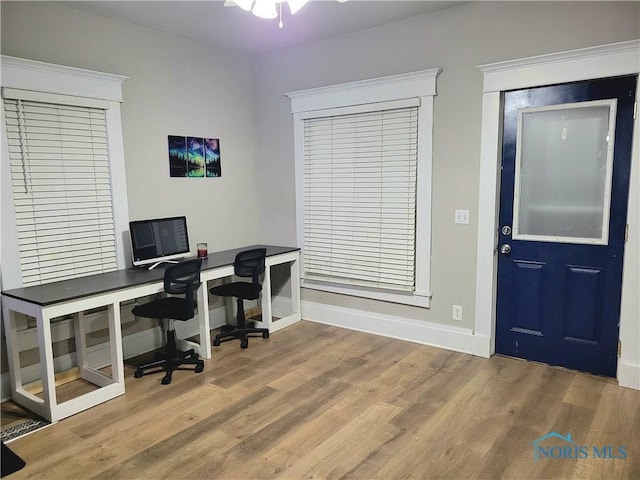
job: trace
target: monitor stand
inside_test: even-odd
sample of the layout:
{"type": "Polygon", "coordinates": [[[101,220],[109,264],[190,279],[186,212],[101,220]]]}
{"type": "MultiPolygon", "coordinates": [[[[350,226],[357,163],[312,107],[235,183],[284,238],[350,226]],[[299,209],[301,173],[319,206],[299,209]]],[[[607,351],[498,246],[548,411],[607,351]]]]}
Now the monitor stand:
{"type": "Polygon", "coordinates": [[[153,264],[149,267],[148,266],[148,270],[152,270],[158,266],[164,263],[168,263],[175,264],[179,263],[178,261],[168,260],[161,260],[163,261],[159,261],[153,264]]]}

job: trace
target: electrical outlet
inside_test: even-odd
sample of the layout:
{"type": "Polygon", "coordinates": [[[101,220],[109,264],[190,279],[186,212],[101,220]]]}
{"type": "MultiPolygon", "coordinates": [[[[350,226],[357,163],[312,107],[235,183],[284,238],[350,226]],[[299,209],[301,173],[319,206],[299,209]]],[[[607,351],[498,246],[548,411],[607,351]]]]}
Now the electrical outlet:
{"type": "Polygon", "coordinates": [[[462,321],[463,318],[462,313],[462,306],[458,305],[453,305],[452,312],[452,319],[458,321],[462,321]]]}
{"type": "Polygon", "coordinates": [[[454,220],[456,224],[469,224],[469,220],[470,214],[469,210],[464,210],[456,209],[455,211],[455,215],[454,220]]]}

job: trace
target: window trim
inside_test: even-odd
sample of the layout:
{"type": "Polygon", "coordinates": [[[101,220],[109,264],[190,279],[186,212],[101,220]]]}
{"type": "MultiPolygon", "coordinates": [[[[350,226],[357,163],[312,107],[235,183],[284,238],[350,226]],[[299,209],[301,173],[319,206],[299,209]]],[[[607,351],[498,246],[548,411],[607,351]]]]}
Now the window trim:
{"type": "Polygon", "coordinates": [[[418,98],[420,102],[418,109],[418,155],[416,205],[416,285],[413,293],[402,293],[362,287],[339,285],[328,282],[303,279],[302,287],[330,292],[422,307],[430,307],[431,291],[430,283],[432,162],[433,146],[433,98],[436,94],[436,78],[442,69],[434,68],[426,70],[291,92],[284,94],[291,99],[291,110],[294,120],[294,140],[297,246],[304,249],[304,119],[325,116],[328,110],[349,113],[355,111],[376,110],[376,104],[418,98]]]}
{"type": "MultiPolygon", "coordinates": [[[[118,268],[126,268],[128,247],[124,241],[129,222],[120,104],[122,100],[122,84],[129,77],[46,63],[4,55],[0,57],[2,68],[1,87],[8,88],[102,100],[108,103],[106,114],[108,143],[111,167],[111,181],[114,219],[116,231],[116,251],[118,268]]],[[[3,234],[0,246],[2,262],[2,289],[22,287],[22,278],[17,237],[15,229],[15,212],[13,199],[4,114],[4,107],[2,113],[2,164],[0,170],[0,197],[2,201],[1,217],[3,226],[11,225],[13,228],[3,228],[3,234]]]]}

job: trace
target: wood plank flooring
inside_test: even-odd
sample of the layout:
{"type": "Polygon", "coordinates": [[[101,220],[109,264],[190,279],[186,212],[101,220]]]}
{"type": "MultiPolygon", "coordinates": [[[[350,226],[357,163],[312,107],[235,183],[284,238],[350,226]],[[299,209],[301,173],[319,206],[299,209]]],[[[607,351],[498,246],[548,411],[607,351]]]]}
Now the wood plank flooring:
{"type": "Polygon", "coordinates": [[[450,479],[605,478],[640,479],[640,392],[618,387],[615,381],[504,357],[483,358],[303,321],[274,334],[267,340],[251,338],[248,350],[241,350],[237,341],[214,348],[212,359],[205,361],[205,372],[177,371],[170,386],[160,385],[161,374],[133,379],[133,366],[127,366],[126,394],[8,444],[27,464],[25,468],[10,476],[11,480],[26,478],[69,479],[221,479],[394,479],[417,478],[450,479]],[[579,458],[533,460],[533,441],[551,431],[570,436],[580,446],[625,446],[627,459],[579,458]]]}

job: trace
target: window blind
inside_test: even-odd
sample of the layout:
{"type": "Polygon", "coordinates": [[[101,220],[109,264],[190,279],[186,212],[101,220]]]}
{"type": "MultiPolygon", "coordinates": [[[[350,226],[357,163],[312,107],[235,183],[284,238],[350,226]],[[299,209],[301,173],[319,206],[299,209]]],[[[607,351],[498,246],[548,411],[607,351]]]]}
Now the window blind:
{"type": "Polygon", "coordinates": [[[410,291],[415,288],[416,185],[418,112],[417,106],[370,112],[309,119],[304,119],[304,278],[380,288],[410,291]]]}
{"type": "Polygon", "coordinates": [[[113,215],[105,109],[78,105],[67,105],[18,99],[5,98],[4,103],[21,266],[24,286],[33,285],[109,271],[117,269],[115,232],[113,215]]]}

